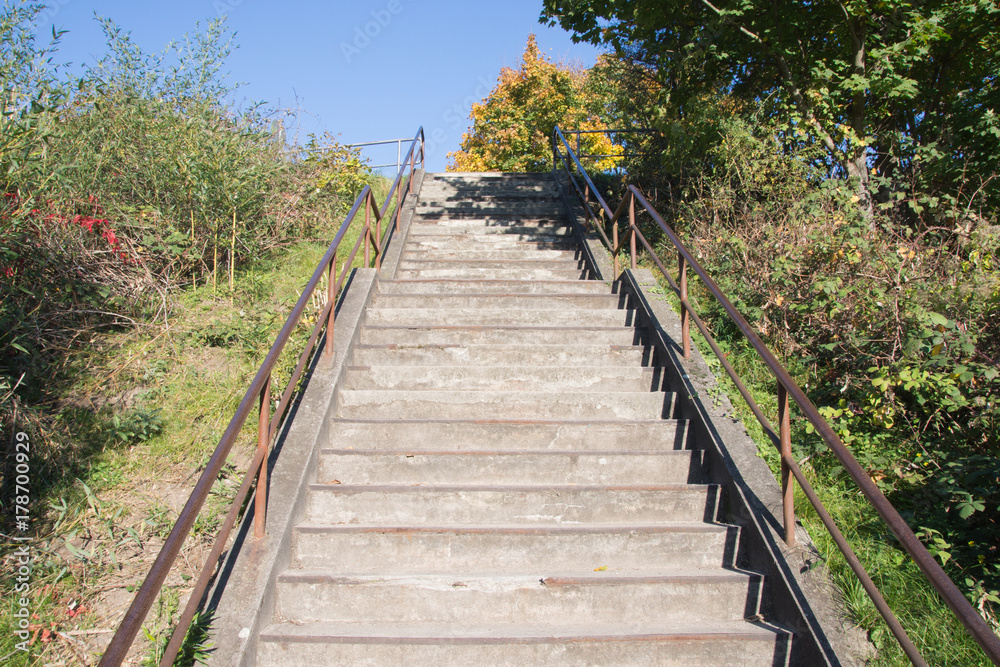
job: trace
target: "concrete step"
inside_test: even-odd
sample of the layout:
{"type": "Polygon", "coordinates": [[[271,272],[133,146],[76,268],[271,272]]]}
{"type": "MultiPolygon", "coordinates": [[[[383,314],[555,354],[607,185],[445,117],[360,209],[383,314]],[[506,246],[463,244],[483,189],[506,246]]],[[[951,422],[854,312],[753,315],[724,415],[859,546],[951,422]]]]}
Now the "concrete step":
{"type": "Polygon", "coordinates": [[[461,343],[494,345],[501,344],[532,344],[565,345],[581,340],[591,344],[626,345],[642,344],[648,336],[644,330],[626,326],[595,327],[591,326],[510,326],[440,325],[368,325],[361,329],[360,343],[369,344],[448,345],[461,343]]]}
{"type": "Polygon", "coordinates": [[[489,450],[549,452],[607,451],[614,450],[657,452],[686,450],[688,422],[681,420],[626,420],[606,421],[590,419],[584,421],[499,419],[490,421],[472,418],[465,420],[336,419],[330,422],[328,448],[351,449],[363,442],[365,447],[386,451],[437,451],[445,447],[452,451],[474,451],[489,450]]]}
{"type": "Polygon", "coordinates": [[[469,216],[459,217],[415,217],[411,225],[411,231],[432,233],[436,230],[442,230],[449,229],[462,230],[466,233],[478,233],[487,228],[496,228],[500,230],[511,227],[520,227],[536,229],[543,231],[553,228],[561,228],[570,226],[565,216],[560,214],[554,215],[542,215],[538,216],[510,212],[502,215],[493,214],[474,217],[469,216]]]}
{"type": "Polygon", "coordinates": [[[369,309],[366,322],[369,326],[380,325],[432,326],[437,324],[489,326],[516,325],[525,326],[628,326],[634,324],[637,312],[626,309],[545,309],[541,308],[513,310],[502,308],[473,307],[463,308],[398,308],[377,306],[369,309]]]}
{"type": "Polygon", "coordinates": [[[408,366],[381,365],[377,366],[348,366],[342,389],[347,390],[446,391],[519,391],[636,392],[665,390],[663,368],[604,366],[468,366],[408,366]]]}
{"type": "MultiPolygon", "coordinates": [[[[404,485],[483,484],[509,485],[518,484],[536,485],[557,484],[594,485],[702,483],[703,451],[665,450],[656,452],[596,451],[527,452],[523,451],[431,451],[418,449],[398,452],[325,448],[321,451],[316,481],[320,484],[371,485],[400,484],[404,485]]],[[[442,441],[441,447],[451,444],[442,441]]]]}
{"type": "Polygon", "coordinates": [[[474,227],[442,225],[418,225],[410,231],[408,238],[411,241],[421,241],[428,237],[455,237],[471,242],[481,237],[490,238],[494,237],[509,238],[525,241],[547,241],[551,242],[571,240],[575,243],[578,242],[573,228],[567,225],[559,226],[555,225],[542,227],[517,224],[474,227]]]}
{"type": "Polygon", "coordinates": [[[427,294],[431,293],[446,294],[484,294],[488,293],[519,294],[566,294],[570,293],[581,294],[596,294],[605,295],[611,293],[611,286],[602,281],[590,280],[489,280],[481,281],[466,279],[395,279],[379,281],[379,295],[398,294],[427,294]]]}
{"type": "Polygon", "coordinates": [[[513,294],[505,293],[433,294],[391,294],[378,293],[373,302],[374,306],[380,308],[435,308],[464,309],[479,308],[532,310],[537,309],[593,309],[616,310],[628,306],[627,295],[603,294],[513,294]]]}
{"type": "Polygon", "coordinates": [[[530,198],[558,198],[558,191],[553,183],[489,184],[479,187],[433,181],[428,181],[421,189],[421,198],[433,200],[443,197],[456,200],[463,200],[499,197],[505,200],[515,200],[530,198]]]}
{"type": "Polygon", "coordinates": [[[586,269],[572,269],[568,270],[552,269],[500,269],[478,268],[428,269],[408,269],[398,268],[395,275],[396,278],[463,278],[481,280],[513,279],[532,280],[549,280],[553,279],[562,280],[583,280],[591,277],[590,271],[586,269]]]}
{"type": "Polygon", "coordinates": [[[489,246],[485,247],[481,246],[464,249],[432,249],[408,246],[402,256],[402,260],[461,260],[468,261],[501,260],[585,260],[583,253],[579,250],[552,250],[533,248],[503,248],[495,249],[489,246]]]}
{"type": "Polygon", "coordinates": [[[552,270],[572,270],[581,271],[587,269],[587,264],[584,260],[568,259],[504,259],[500,258],[467,260],[468,259],[448,259],[428,258],[408,259],[401,259],[399,266],[400,270],[415,269],[453,269],[462,270],[483,268],[492,269],[502,269],[516,272],[527,269],[535,270],[539,269],[552,270]]]}
{"type": "Polygon", "coordinates": [[[761,623],[730,621],[709,624],[683,623],[602,624],[596,627],[556,618],[540,624],[469,626],[443,626],[439,624],[371,624],[363,627],[350,623],[273,624],[262,631],[257,661],[263,665],[314,667],[336,664],[379,665],[439,665],[443,667],[477,665],[511,667],[528,665],[656,665],[663,667],[752,667],[770,667],[787,664],[791,635],[787,631],[761,623]]]}
{"type": "Polygon", "coordinates": [[[640,522],[713,520],[717,512],[719,487],[715,485],[664,484],[647,486],[532,486],[526,485],[506,486],[461,484],[431,486],[314,484],[309,487],[304,520],[311,524],[424,525],[597,524],[640,522]]]}
{"type": "Polygon", "coordinates": [[[378,366],[382,365],[415,366],[555,366],[588,365],[592,367],[630,367],[637,368],[651,365],[653,353],[652,349],[641,346],[587,345],[580,344],[564,345],[467,345],[459,343],[450,345],[386,345],[380,346],[358,345],[353,348],[352,364],[358,366],[378,366]]]}
{"type": "Polygon", "coordinates": [[[500,250],[504,249],[531,250],[553,249],[560,250],[579,250],[579,241],[572,235],[546,235],[517,233],[501,234],[461,234],[427,233],[425,234],[411,234],[407,239],[406,250],[429,250],[433,249],[448,250],[500,250]]]}
{"type": "Polygon", "coordinates": [[[564,215],[562,203],[558,200],[540,201],[535,198],[525,198],[514,206],[510,203],[496,202],[493,197],[480,197],[479,201],[459,200],[426,201],[422,196],[415,208],[415,220],[427,221],[437,218],[474,218],[495,217],[552,218],[564,215]]]}
{"type": "Polygon", "coordinates": [[[494,391],[426,391],[344,390],[339,392],[337,403],[337,416],[345,418],[445,419],[501,419],[508,418],[531,419],[643,419],[672,418],[674,413],[674,394],[663,392],[628,392],[600,393],[596,392],[494,391]]]}
{"type": "Polygon", "coordinates": [[[528,186],[524,185],[496,185],[480,188],[458,187],[452,184],[434,183],[429,183],[421,189],[420,196],[421,200],[430,202],[445,201],[479,201],[492,199],[498,201],[503,201],[514,207],[527,200],[559,201],[559,196],[557,189],[552,184],[544,184],[528,186]]]}
{"type": "Polygon", "coordinates": [[[603,526],[567,524],[450,526],[331,525],[300,523],[293,532],[292,567],[375,575],[386,572],[407,573],[473,573],[496,572],[535,574],[540,571],[565,571],[608,567],[607,571],[618,574],[639,573],[655,570],[731,567],[739,534],[738,527],[700,522],[687,523],[662,521],[651,525],[632,524],[603,526]]]}
{"type": "Polygon", "coordinates": [[[755,602],[760,599],[760,576],[718,569],[701,571],[650,573],[626,576],[605,572],[544,572],[524,575],[487,575],[443,574],[362,576],[337,575],[321,570],[290,570],[279,576],[276,591],[276,617],[300,623],[324,622],[377,623],[434,623],[462,625],[545,623],[554,618],[569,618],[584,624],[699,621],[707,623],[742,620],[758,613],[755,602]]]}

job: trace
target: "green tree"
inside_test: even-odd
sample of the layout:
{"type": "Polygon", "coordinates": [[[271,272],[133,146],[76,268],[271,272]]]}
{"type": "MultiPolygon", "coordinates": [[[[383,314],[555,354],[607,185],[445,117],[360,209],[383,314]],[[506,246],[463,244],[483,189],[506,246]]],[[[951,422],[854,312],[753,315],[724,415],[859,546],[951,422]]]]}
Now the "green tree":
{"type": "Polygon", "coordinates": [[[669,119],[683,116],[688,106],[708,93],[727,92],[744,101],[764,101],[770,113],[780,119],[780,129],[788,143],[815,143],[823,147],[829,173],[853,178],[862,208],[870,213],[873,190],[883,203],[901,186],[961,193],[967,186],[979,192],[994,177],[1000,166],[1000,125],[995,112],[1000,106],[997,76],[1000,66],[1000,6],[993,0],[935,0],[927,2],[841,0],[827,3],[685,0],[545,0],[541,20],[573,32],[574,39],[611,46],[619,55],[655,69],[663,87],[660,101],[669,119]]]}

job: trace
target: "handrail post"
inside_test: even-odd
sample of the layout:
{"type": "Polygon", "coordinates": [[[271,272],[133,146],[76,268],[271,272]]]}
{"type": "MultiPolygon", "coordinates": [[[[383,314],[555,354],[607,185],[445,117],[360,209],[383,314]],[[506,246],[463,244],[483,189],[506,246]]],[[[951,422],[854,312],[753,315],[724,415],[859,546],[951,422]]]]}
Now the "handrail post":
{"type": "Polygon", "coordinates": [[[255,495],[254,534],[257,539],[263,538],[265,534],[265,516],[267,500],[267,470],[268,458],[266,454],[270,439],[269,425],[270,421],[270,390],[272,375],[269,374],[260,393],[260,404],[258,434],[258,452],[262,454],[255,495]]]}
{"type": "Polygon", "coordinates": [[[615,279],[617,279],[619,275],[619,244],[618,221],[616,217],[613,221],[612,237],[613,255],[613,270],[615,279]]]}
{"type": "Polygon", "coordinates": [[[690,328],[690,313],[688,307],[687,261],[682,253],[678,253],[679,259],[679,269],[678,284],[680,293],[681,307],[681,324],[682,334],[683,356],[685,359],[689,359],[691,355],[690,328]]]}
{"type": "Polygon", "coordinates": [[[637,252],[636,239],[635,206],[635,199],[634,194],[629,193],[630,200],[629,211],[630,233],[630,242],[631,264],[632,271],[637,269],[637,260],[636,256],[637,252]]]}
{"type": "MultiPolygon", "coordinates": [[[[396,214],[395,229],[398,233],[400,227],[401,213],[401,188],[397,186],[396,193],[396,214]]],[[[379,235],[380,243],[381,241],[381,235],[379,235]]]]}
{"type": "Polygon", "coordinates": [[[382,251],[381,245],[382,241],[381,224],[381,218],[376,218],[376,228],[375,237],[378,241],[379,245],[376,249],[375,262],[375,268],[380,271],[382,251]]]}
{"type": "Polygon", "coordinates": [[[414,145],[414,150],[410,150],[410,172],[408,180],[408,193],[412,194],[413,190],[413,178],[415,162],[416,151],[416,147],[414,145]]]}
{"type": "Polygon", "coordinates": [[[327,297],[328,301],[331,305],[327,326],[325,348],[328,355],[333,353],[335,314],[335,302],[336,296],[335,291],[336,273],[335,275],[336,259],[335,255],[331,258],[328,273],[328,278],[327,297]]]}
{"type": "Polygon", "coordinates": [[[783,517],[786,546],[791,547],[795,546],[794,482],[788,462],[791,458],[790,415],[788,392],[784,385],[779,381],[778,385],[779,435],[779,441],[781,461],[781,473],[783,517]]]}
{"type": "Polygon", "coordinates": [[[364,238],[365,269],[370,267],[370,251],[369,244],[371,235],[370,232],[370,214],[371,194],[370,192],[365,201],[365,224],[363,232],[364,238]]]}

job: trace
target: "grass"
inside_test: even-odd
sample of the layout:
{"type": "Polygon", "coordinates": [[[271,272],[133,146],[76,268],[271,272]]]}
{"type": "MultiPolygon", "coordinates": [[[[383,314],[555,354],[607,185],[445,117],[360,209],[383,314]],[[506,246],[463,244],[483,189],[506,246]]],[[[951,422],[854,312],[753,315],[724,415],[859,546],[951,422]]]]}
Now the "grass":
{"type": "MultiPolygon", "coordinates": [[[[862,494],[852,483],[818,472],[809,464],[802,467],[820,498],[910,637],[929,664],[955,667],[978,666],[988,667],[991,663],[892,535],[862,494]]],[[[910,664],[801,489],[795,486],[795,503],[797,517],[816,545],[838,590],[847,616],[867,633],[876,653],[868,664],[880,667],[900,667],[910,664]]],[[[717,340],[718,344],[772,424],[777,424],[776,384],[768,369],[745,340],[717,340]]],[[[728,396],[763,459],[767,462],[776,479],[780,479],[780,459],[775,448],[698,330],[692,325],[691,338],[728,396]]],[[[661,290],[676,311],[680,311],[678,299],[654,265],[647,265],[660,280],[661,290]]],[[[793,443],[807,437],[803,423],[793,406],[793,443]]],[[[695,283],[690,286],[693,296],[700,285],[695,283]]],[[[696,308],[699,300],[692,297],[692,303],[696,308]]]]}
{"type": "MultiPolygon", "coordinates": [[[[21,666],[57,663],[92,664],[107,641],[222,434],[272,342],[327,247],[325,243],[302,240],[237,273],[235,288],[202,286],[173,293],[160,320],[95,336],[56,374],[58,401],[53,419],[23,417],[18,429],[29,431],[36,446],[32,463],[33,555],[30,596],[29,653],[17,650],[15,596],[5,596],[0,609],[0,663],[21,666]]],[[[248,464],[256,441],[256,420],[249,419],[198,519],[133,650],[134,659],[161,650],[248,464]]],[[[314,298],[275,367],[275,393],[284,388],[324,301],[314,298]]],[[[203,636],[211,619],[201,618],[189,635],[186,657],[193,661],[203,654],[203,636]]],[[[342,243],[337,262],[340,267],[358,237],[361,224],[354,224],[342,243]]],[[[5,566],[0,583],[4,590],[14,590],[13,569],[5,566]]],[[[5,563],[14,550],[12,542],[2,546],[5,563]]],[[[353,265],[364,262],[360,251],[353,265]]]]}

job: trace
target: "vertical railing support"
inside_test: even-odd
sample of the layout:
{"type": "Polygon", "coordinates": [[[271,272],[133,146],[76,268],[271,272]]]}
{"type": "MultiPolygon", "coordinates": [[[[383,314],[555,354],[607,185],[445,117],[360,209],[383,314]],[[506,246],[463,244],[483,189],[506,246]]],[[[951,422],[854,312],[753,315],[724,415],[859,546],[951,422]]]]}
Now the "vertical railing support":
{"type": "Polygon", "coordinates": [[[790,416],[788,392],[784,385],[779,382],[778,391],[779,444],[781,460],[781,473],[783,517],[786,546],[791,547],[795,546],[794,482],[790,467],[787,463],[791,458],[790,416]]]}
{"type": "Polygon", "coordinates": [[[631,266],[633,271],[637,269],[637,242],[636,233],[635,210],[635,198],[633,193],[629,192],[630,202],[629,206],[630,240],[631,266]]]}
{"type": "MultiPolygon", "coordinates": [[[[398,233],[400,227],[401,215],[401,187],[397,187],[396,192],[396,202],[395,229],[398,233]]],[[[381,236],[379,236],[380,241],[381,243],[381,236]]]]}
{"type": "Polygon", "coordinates": [[[364,246],[365,264],[365,268],[370,268],[370,250],[369,245],[371,233],[370,226],[371,195],[370,193],[365,202],[365,225],[363,229],[364,237],[365,241],[364,246]]]}
{"type": "MultiPolygon", "coordinates": [[[[375,268],[380,270],[382,254],[381,244],[382,242],[381,222],[381,218],[376,218],[376,228],[375,237],[380,245],[376,248],[375,263],[375,268]]],[[[397,230],[398,228],[398,218],[397,220],[397,230]]],[[[374,199],[373,204],[374,206],[374,199]]]]}
{"type": "Polygon", "coordinates": [[[683,254],[679,253],[679,266],[678,285],[680,290],[681,310],[681,323],[682,335],[683,357],[688,360],[691,355],[690,328],[690,313],[688,307],[687,261],[683,254]]]}
{"type": "Polygon", "coordinates": [[[263,538],[265,533],[265,519],[267,499],[267,470],[268,462],[267,451],[270,440],[270,398],[271,374],[260,391],[260,406],[258,432],[258,453],[262,454],[260,468],[258,472],[255,497],[254,532],[256,538],[263,538]]]}
{"type": "Polygon", "coordinates": [[[330,310],[326,330],[326,343],[325,348],[328,355],[333,354],[336,299],[336,274],[335,270],[336,264],[336,254],[331,258],[328,273],[327,299],[330,306],[330,310]]]}
{"type": "Polygon", "coordinates": [[[613,220],[612,237],[613,259],[613,264],[614,278],[617,279],[619,275],[619,245],[618,222],[617,218],[613,220]]]}

